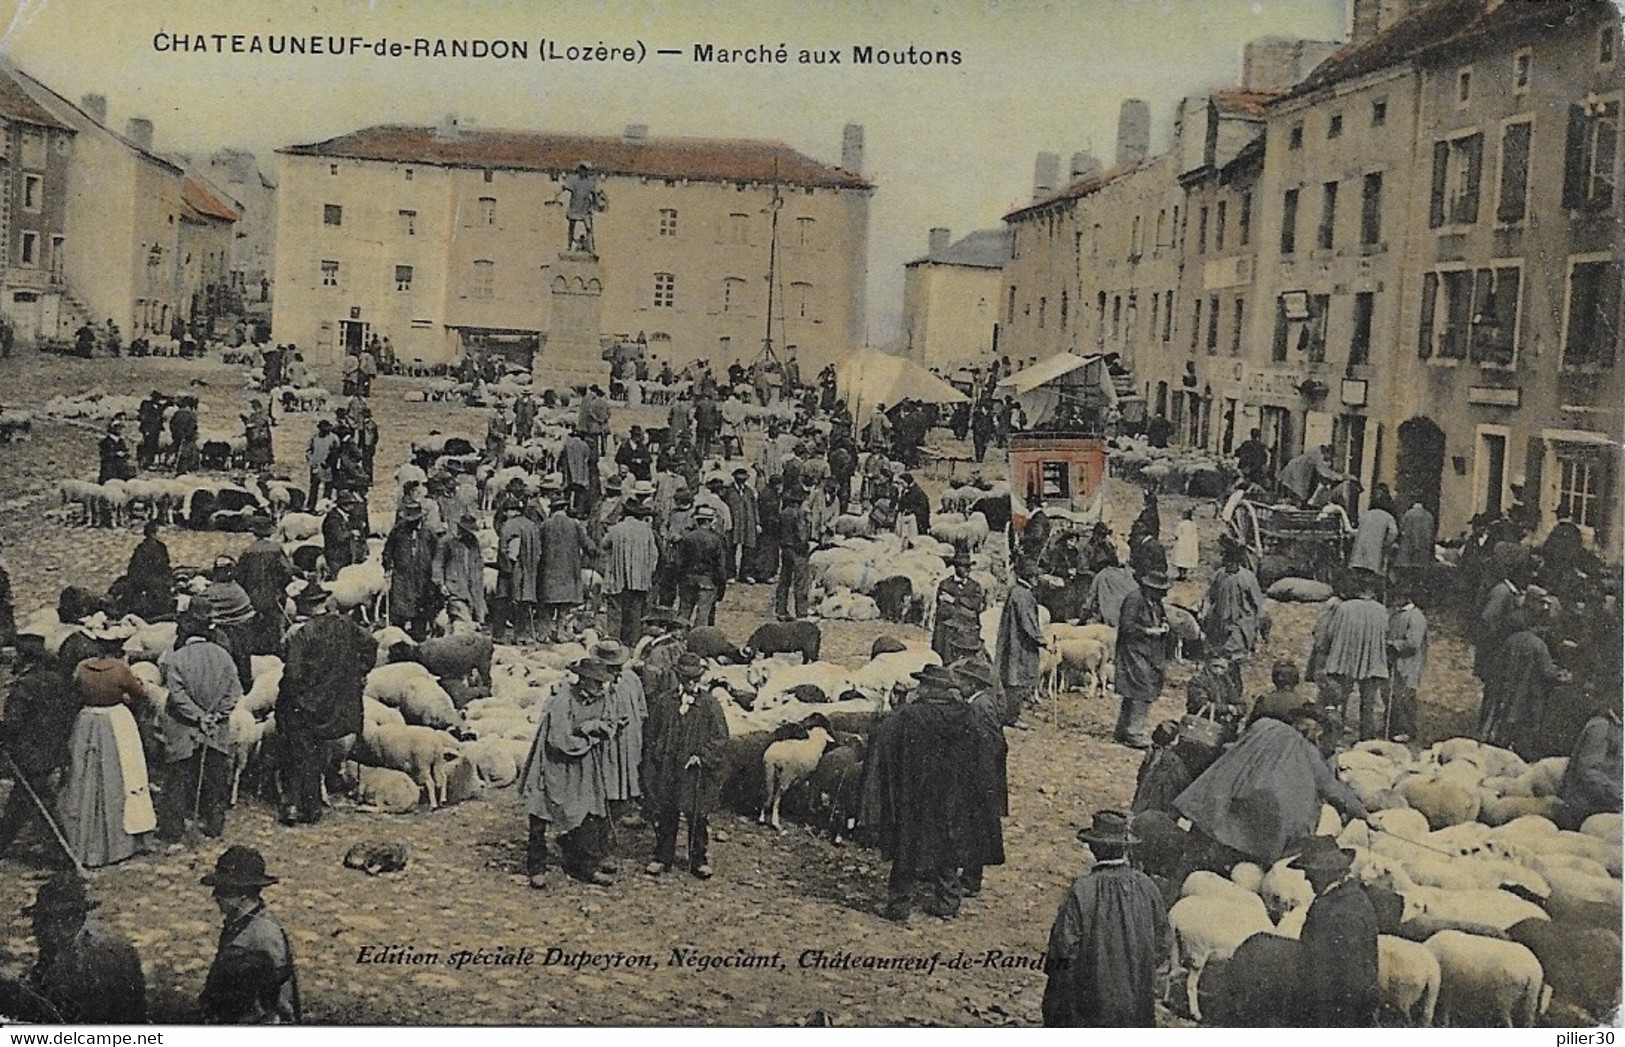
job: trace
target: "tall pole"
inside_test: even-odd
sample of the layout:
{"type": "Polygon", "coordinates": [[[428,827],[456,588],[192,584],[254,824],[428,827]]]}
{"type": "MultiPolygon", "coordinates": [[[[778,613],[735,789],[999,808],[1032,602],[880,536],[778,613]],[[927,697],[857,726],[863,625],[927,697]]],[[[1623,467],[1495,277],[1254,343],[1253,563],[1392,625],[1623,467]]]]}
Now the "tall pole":
{"type": "Polygon", "coordinates": [[[773,195],[771,204],[769,265],[767,277],[768,287],[767,308],[763,349],[763,357],[766,362],[771,363],[775,361],[772,336],[772,320],[775,292],[776,270],[777,233],[779,214],[782,203],[780,195],[778,155],[775,149],[774,164],[773,195]]]}

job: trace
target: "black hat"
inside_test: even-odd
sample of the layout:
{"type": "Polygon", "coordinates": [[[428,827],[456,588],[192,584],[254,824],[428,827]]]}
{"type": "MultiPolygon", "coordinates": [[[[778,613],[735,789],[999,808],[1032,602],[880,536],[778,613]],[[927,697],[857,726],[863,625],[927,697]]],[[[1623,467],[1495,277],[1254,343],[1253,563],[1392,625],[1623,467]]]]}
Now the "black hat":
{"type": "Polygon", "coordinates": [[[233,845],[220,855],[213,872],[202,877],[200,881],[204,886],[235,888],[256,889],[279,883],[278,877],[267,875],[263,855],[256,849],[240,845],[233,845]]]}
{"type": "Polygon", "coordinates": [[[330,595],[330,591],[318,582],[310,581],[293,596],[296,605],[309,607],[317,604],[324,600],[330,595]]]}
{"type": "Polygon", "coordinates": [[[56,874],[39,888],[34,903],[21,909],[22,915],[33,915],[37,913],[83,913],[97,907],[98,903],[89,897],[84,880],[74,871],[63,871],[56,874]]]}
{"type": "Polygon", "coordinates": [[[982,659],[969,658],[956,662],[951,668],[953,673],[963,681],[970,683],[969,691],[986,690],[995,687],[996,681],[992,666],[982,659]]]}
{"type": "Polygon", "coordinates": [[[705,663],[699,656],[691,652],[686,652],[679,658],[674,667],[675,674],[683,681],[691,681],[699,678],[705,673],[705,663]]]}
{"type": "Polygon", "coordinates": [[[950,566],[963,566],[968,567],[972,566],[973,561],[968,549],[961,546],[955,549],[955,551],[947,561],[950,566]]]}
{"type": "Polygon", "coordinates": [[[1077,839],[1086,844],[1102,844],[1122,847],[1132,845],[1140,842],[1139,838],[1133,834],[1130,828],[1128,815],[1118,810],[1102,810],[1095,813],[1090,824],[1077,832],[1077,839]]]}
{"type": "Polygon", "coordinates": [[[589,656],[573,664],[570,668],[578,678],[603,683],[607,683],[614,679],[615,675],[613,671],[601,661],[594,657],[589,656]]]}
{"type": "Polygon", "coordinates": [[[1328,836],[1313,836],[1307,840],[1300,854],[1288,862],[1288,867],[1295,869],[1318,869],[1332,871],[1344,871],[1351,866],[1356,853],[1351,849],[1339,847],[1335,838],[1328,836]]]}
{"type": "Polygon", "coordinates": [[[1136,580],[1140,585],[1165,591],[1170,588],[1170,581],[1165,571],[1153,569],[1137,575],[1136,580]]]}
{"type": "Polygon", "coordinates": [[[681,615],[674,609],[656,607],[646,614],[643,620],[644,626],[652,625],[670,628],[688,628],[692,624],[689,619],[681,615]]]}
{"type": "Polygon", "coordinates": [[[913,678],[924,688],[939,688],[958,692],[960,681],[958,677],[944,666],[933,664],[928,664],[913,674],[913,678]]]}

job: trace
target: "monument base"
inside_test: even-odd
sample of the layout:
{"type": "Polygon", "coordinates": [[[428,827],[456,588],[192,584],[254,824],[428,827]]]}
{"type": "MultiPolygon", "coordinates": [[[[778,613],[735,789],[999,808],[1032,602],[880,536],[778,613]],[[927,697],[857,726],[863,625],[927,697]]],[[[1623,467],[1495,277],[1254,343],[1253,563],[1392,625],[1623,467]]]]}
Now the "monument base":
{"type": "Polygon", "coordinates": [[[583,252],[566,251],[559,254],[550,279],[550,316],[545,340],[532,361],[533,388],[561,390],[596,384],[607,393],[610,371],[600,343],[602,287],[597,256],[583,252]]]}

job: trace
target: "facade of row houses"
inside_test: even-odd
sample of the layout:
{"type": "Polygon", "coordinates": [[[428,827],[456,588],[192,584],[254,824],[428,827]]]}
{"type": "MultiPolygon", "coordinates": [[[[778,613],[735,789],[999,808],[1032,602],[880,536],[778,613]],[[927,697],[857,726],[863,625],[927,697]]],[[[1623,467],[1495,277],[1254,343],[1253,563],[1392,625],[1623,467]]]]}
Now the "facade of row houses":
{"type": "Polygon", "coordinates": [[[76,131],[33,100],[9,69],[0,68],[0,215],[0,311],[11,321],[16,337],[27,342],[55,335],[64,288],[63,265],[67,250],[67,210],[68,174],[76,131]]]}
{"type": "Polygon", "coordinates": [[[976,231],[954,242],[947,228],[930,229],[927,254],[905,265],[903,300],[904,355],[918,363],[946,373],[960,367],[986,367],[993,361],[1003,267],[1010,257],[1009,230],[1001,228],[976,231]]]}
{"type": "Polygon", "coordinates": [[[862,341],[869,200],[874,188],[861,174],[862,128],[848,127],[838,168],[771,141],[653,138],[639,125],[619,137],[474,129],[448,121],[439,128],[384,126],[279,151],[274,329],[316,361],[331,363],[378,335],[389,339],[400,362],[444,363],[474,345],[532,353],[548,332],[551,281],[567,236],[561,178],[585,160],[598,172],[609,208],[594,218],[594,233],[603,287],[602,334],[645,341],[654,361],[752,362],[761,352],[771,305],[773,344],[780,353],[793,346],[804,371],[834,360],[862,341]]]}
{"type": "Polygon", "coordinates": [[[199,176],[187,173],[183,178],[179,238],[177,244],[180,268],[178,298],[185,316],[209,325],[226,311],[233,284],[233,261],[238,212],[222,193],[199,176]]]}
{"type": "Polygon", "coordinates": [[[274,242],[276,227],[276,195],[274,182],[260,167],[255,154],[245,149],[221,148],[196,166],[234,202],[239,218],[234,235],[231,283],[248,308],[260,302],[268,305],[274,284],[274,242]]]}

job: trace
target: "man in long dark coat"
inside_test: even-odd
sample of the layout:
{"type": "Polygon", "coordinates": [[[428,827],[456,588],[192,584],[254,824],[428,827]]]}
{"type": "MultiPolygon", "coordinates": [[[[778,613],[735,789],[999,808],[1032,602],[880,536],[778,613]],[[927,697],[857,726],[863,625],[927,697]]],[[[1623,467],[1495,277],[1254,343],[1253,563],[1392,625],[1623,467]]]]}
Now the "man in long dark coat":
{"type": "Polygon", "coordinates": [[[971,557],[966,550],[958,549],[949,561],[954,573],[940,582],[936,595],[931,643],[931,647],[947,665],[953,660],[953,653],[948,646],[947,633],[953,625],[966,625],[978,632],[980,628],[980,616],[986,606],[986,597],[980,584],[970,578],[971,557]]]}
{"type": "Polygon", "coordinates": [[[554,502],[552,513],[540,526],[541,560],[538,593],[548,621],[549,640],[558,642],[564,616],[586,600],[582,573],[590,558],[597,555],[598,548],[589,535],[585,524],[567,509],[563,499],[554,502]]]}
{"type": "Polygon", "coordinates": [[[272,529],[269,519],[256,518],[253,525],[256,539],[240,557],[236,569],[236,579],[247,594],[256,614],[250,635],[250,653],[258,655],[276,654],[280,651],[286,622],[284,607],[287,586],[294,578],[294,567],[284,549],[269,537],[272,529]]]}
{"type": "Polygon", "coordinates": [[[761,519],[757,494],[749,482],[749,471],[743,468],[735,468],[732,473],[733,485],[726,488],[723,494],[731,521],[729,576],[744,581],[753,577],[752,565],[761,528],[761,519]]]}
{"type": "Polygon", "coordinates": [[[289,787],[282,815],[283,824],[318,822],[322,811],[321,787],[323,776],[334,761],[347,753],[363,724],[362,693],[367,675],[377,660],[377,643],[365,629],[343,614],[329,601],[321,614],[303,623],[289,634],[286,660],[275,707],[277,734],[284,744],[284,761],[289,787]]]}
{"type": "Polygon", "coordinates": [[[138,427],[141,437],[137,450],[137,466],[142,469],[150,469],[154,466],[159,451],[164,424],[164,412],[168,403],[167,398],[157,390],[153,390],[149,397],[141,402],[138,408],[138,427]]]}
{"type": "Polygon", "coordinates": [[[1116,675],[1115,686],[1122,701],[1113,739],[1132,748],[1145,749],[1151,745],[1146,730],[1150,707],[1163,690],[1164,667],[1167,657],[1166,638],[1169,628],[1161,599],[1168,590],[1168,577],[1162,572],[1148,572],[1139,578],[1139,588],[1125,597],[1120,611],[1115,648],[1116,675]]]}
{"type": "Polygon", "coordinates": [[[143,539],[132,552],[125,575],[129,596],[129,611],[149,621],[173,616],[175,610],[174,577],[168,549],[164,542],[158,538],[159,524],[155,521],[148,521],[143,527],[143,539]]]}
{"type": "Polygon", "coordinates": [[[541,535],[542,503],[536,500],[502,523],[499,535],[497,568],[498,576],[493,613],[493,634],[497,640],[505,642],[511,639],[533,642],[536,638],[536,610],[541,554],[541,535]]]}
{"type": "Polygon", "coordinates": [[[345,492],[323,518],[321,534],[323,543],[323,556],[329,576],[334,576],[344,567],[364,560],[366,556],[366,537],[368,522],[361,516],[362,500],[349,492],[345,492]]]}
{"type": "Polygon", "coordinates": [[[927,666],[914,676],[921,683],[917,699],[897,711],[893,751],[886,756],[891,770],[895,831],[892,866],[887,888],[887,901],[880,914],[887,919],[903,923],[909,916],[915,884],[923,880],[933,896],[924,909],[945,920],[956,915],[960,905],[959,870],[967,852],[966,842],[972,814],[972,783],[964,771],[976,761],[976,712],[960,699],[957,678],[942,666],[927,666]]]}
{"type": "Polygon", "coordinates": [[[420,501],[410,501],[401,506],[400,516],[385,542],[383,553],[383,567],[390,577],[389,616],[390,624],[404,628],[413,639],[420,642],[427,637],[429,623],[434,613],[435,595],[431,579],[436,543],[435,536],[424,521],[426,511],[420,501]]]}
{"type": "Polygon", "coordinates": [[[33,933],[39,946],[39,958],[28,977],[29,986],[55,1008],[61,1020],[78,1024],[139,1024],[148,1021],[145,977],[135,946],[89,916],[98,903],[87,895],[83,879],[76,872],[60,872],[40,887],[34,903],[21,911],[31,918],[33,933]]]}
{"type": "Polygon", "coordinates": [[[721,706],[710,690],[700,685],[705,663],[695,655],[685,652],[672,667],[679,685],[675,693],[667,689],[646,695],[648,715],[645,725],[645,757],[639,776],[655,821],[655,855],[645,870],[649,875],[661,875],[674,867],[680,815],[690,822],[687,851],[690,873],[700,879],[710,879],[708,817],[718,807],[726,768],[728,730],[721,706]]]}
{"type": "Polygon", "coordinates": [[[1045,1027],[1154,1027],[1154,974],[1169,950],[1169,926],[1162,896],[1153,879],[1128,864],[1128,849],[1139,840],[1129,830],[1127,816],[1118,811],[1100,811],[1077,837],[1095,853],[1095,865],[1073,882],[1052,926],[1046,957],[1047,981],[1041,1007],[1045,1027]]]}
{"type": "Polygon", "coordinates": [[[37,820],[44,829],[43,819],[24,784],[25,780],[37,797],[51,796],[50,777],[69,763],[69,739],[81,705],[69,679],[75,664],[71,659],[61,668],[47,655],[42,638],[25,636],[18,639],[16,677],[4,704],[4,719],[0,723],[0,742],[15,763],[5,767],[14,780],[0,821],[0,855],[4,854],[26,823],[37,820]]]}
{"type": "Polygon", "coordinates": [[[1009,814],[1007,774],[1008,748],[1002,725],[1003,702],[997,692],[996,677],[986,656],[973,656],[954,663],[951,667],[975,715],[975,765],[969,771],[971,778],[969,805],[970,816],[960,878],[962,897],[975,897],[981,893],[985,866],[1004,864],[1005,858],[1001,819],[1009,814]]]}
{"type": "Polygon", "coordinates": [[[1038,607],[1030,576],[1031,566],[1022,563],[1018,568],[1001,615],[994,658],[1006,701],[1003,723],[1011,726],[1018,721],[1023,707],[1033,696],[1038,680],[1038,656],[1045,640],[1039,621],[1038,607]]]}
{"type": "Polygon", "coordinates": [[[559,683],[544,702],[535,738],[519,779],[519,794],[528,815],[526,870],[531,887],[545,890],[548,859],[547,832],[556,833],[563,868],[570,877],[603,887],[612,884],[608,854],[608,749],[616,730],[606,717],[605,699],[613,671],[592,657],[572,666],[573,678],[559,683]]]}
{"type": "Polygon", "coordinates": [[[1316,836],[1289,867],[1301,869],[1317,894],[1308,909],[1300,936],[1303,962],[1302,982],[1310,1007],[1309,1024],[1322,1028],[1373,1026],[1380,999],[1378,976],[1378,924],[1374,905],[1361,883],[1350,875],[1354,851],[1338,847],[1333,838],[1316,836]]]}

